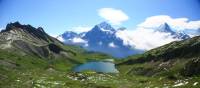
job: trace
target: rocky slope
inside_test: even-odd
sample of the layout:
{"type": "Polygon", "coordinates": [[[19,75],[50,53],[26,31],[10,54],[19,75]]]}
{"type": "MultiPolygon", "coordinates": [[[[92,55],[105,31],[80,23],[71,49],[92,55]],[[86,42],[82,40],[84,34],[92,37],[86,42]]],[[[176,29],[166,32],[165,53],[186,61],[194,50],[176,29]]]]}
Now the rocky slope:
{"type": "Polygon", "coordinates": [[[30,25],[22,25],[18,22],[14,22],[16,23],[11,23],[6,26],[6,29],[1,31],[0,34],[0,48],[2,49],[17,52],[26,55],[26,54],[31,55],[35,55],[39,57],[44,58],[58,57],[64,55],[62,56],[67,56],[68,52],[61,48],[63,45],[61,42],[45,33],[43,29],[40,26],[39,28],[35,28],[30,25]]]}

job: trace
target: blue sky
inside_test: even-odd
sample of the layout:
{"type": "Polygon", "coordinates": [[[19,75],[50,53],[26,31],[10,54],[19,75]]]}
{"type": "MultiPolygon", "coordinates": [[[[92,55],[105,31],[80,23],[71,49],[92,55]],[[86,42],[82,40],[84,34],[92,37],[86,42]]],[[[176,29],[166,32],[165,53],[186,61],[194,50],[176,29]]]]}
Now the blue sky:
{"type": "Polygon", "coordinates": [[[73,27],[83,26],[87,27],[91,27],[101,22],[102,21],[106,20],[106,19],[99,15],[99,11],[103,8],[111,8],[115,10],[118,10],[124,13],[128,18],[116,26],[124,26],[128,28],[133,28],[137,26],[139,24],[145,21],[145,19],[152,16],[161,15],[167,15],[173,18],[187,18],[192,21],[200,20],[200,0],[0,0],[0,28],[4,28],[5,27],[7,23],[17,21],[21,22],[23,24],[30,24],[36,27],[41,26],[44,28],[46,32],[52,35],[58,35],[68,30],[73,27]]]}

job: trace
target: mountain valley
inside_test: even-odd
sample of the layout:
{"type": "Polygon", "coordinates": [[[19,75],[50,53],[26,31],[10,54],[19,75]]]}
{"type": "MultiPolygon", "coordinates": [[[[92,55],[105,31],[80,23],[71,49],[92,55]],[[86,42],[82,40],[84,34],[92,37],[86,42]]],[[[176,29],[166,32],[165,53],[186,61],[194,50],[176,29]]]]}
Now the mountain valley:
{"type": "MultiPolygon", "coordinates": [[[[191,37],[183,33],[176,33],[170,30],[169,25],[165,24],[159,27],[158,31],[165,32],[170,32],[174,37],[182,39],[179,41],[175,41],[148,51],[143,51],[130,48],[133,46],[125,46],[122,41],[125,41],[114,34],[118,31],[122,31],[125,29],[115,30],[112,26],[105,22],[98,24],[91,30],[87,32],[79,34],[72,32],[67,32],[59,36],[67,40],[62,42],[46,33],[42,27],[36,28],[30,25],[23,25],[17,22],[7,24],[5,29],[0,32],[0,87],[5,88],[169,88],[173,87],[182,88],[200,88],[200,36],[191,37]],[[75,72],[74,70],[76,66],[80,66],[91,62],[101,62],[108,64],[114,65],[119,72],[113,73],[106,73],[88,69],[80,72],[75,72]],[[75,38],[81,38],[82,41],[75,44],[71,41],[75,38]],[[124,58],[120,59],[114,57],[116,54],[124,58]],[[87,40],[87,44],[83,41],[87,40]]],[[[93,64],[90,66],[96,66],[102,69],[100,65],[93,64]]]]}

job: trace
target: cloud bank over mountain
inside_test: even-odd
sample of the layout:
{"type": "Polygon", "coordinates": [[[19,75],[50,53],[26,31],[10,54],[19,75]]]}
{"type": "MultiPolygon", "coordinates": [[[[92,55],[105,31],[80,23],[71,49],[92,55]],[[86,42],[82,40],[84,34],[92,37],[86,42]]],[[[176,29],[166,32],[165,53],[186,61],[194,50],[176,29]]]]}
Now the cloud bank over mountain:
{"type": "Polygon", "coordinates": [[[168,23],[173,29],[178,30],[183,30],[187,29],[196,30],[200,28],[200,20],[194,21],[189,21],[189,19],[187,18],[173,18],[167,15],[156,15],[158,16],[153,16],[146,18],[146,20],[137,26],[147,28],[153,28],[157,27],[162,24],[164,23],[168,23]]]}
{"type": "MultiPolygon", "coordinates": [[[[126,31],[126,33],[121,33],[117,35],[120,36],[124,36],[120,38],[122,38],[127,41],[131,41],[129,42],[127,42],[131,45],[135,45],[135,48],[140,49],[148,50],[151,49],[158,47],[171,42],[181,40],[178,38],[173,38],[175,37],[168,32],[164,32],[156,31],[159,27],[161,25],[166,23],[171,26],[170,27],[170,28],[172,31],[181,32],[185,35],[184,30],[191,30],[198,31],[200,27],[200,21],[189,21],[189,19],[187,18],[173,18],[169,16],[165,15],[157,15],[159,16],[154,16],[146,18],[146,19],[144,22],[140,23],[136,29],[131,29],[126,31]]],[[[196,33],[197,34],[193,36],[199,35],[200,34],[196,33]]],[[[190,35],[189,33],[188,35],[190,35]]],[[[193,37],[192,35],[191,37],[193,37]]]]}
{"type": "Polygon", "coordinates": [[[173,41],[179,40],[181,40],[177,38],[173,38],[173,37],[170,33],[166,33],[157,31],[153,31],[155,30],[153,29],[138,28],[132,31],[128,30],[122,31],[117,32],[117,36],[123,39],[124,40],[124,44],[126,45],[130,45],[137,49],[145,50],[149,50],[165,44],[169,43],[173,41]]]}
{"type": "Polygon", "coordinates": [[[110,22],[111,24],[115,25],[119,25],[123,22],[128,20],[129,18],[127,14],[121,10],[120,9],[108,8],[102,8],[98,10],[98,12],[99,16],[110,22]]]}
{"type": "Polygon", "coordinates": [[[197,35],[200,35],[199,33],[200,33],[199,21],[190,21],[186,18],[173,18],[169,16],[165,15],[157,15],[159,16],[155,16],[149,17],[143,22],[137,25],[138,26],[134,29],[119,28],[117,29],[113,28],[109,23],[105,22],[103,22],[94,26],[94,27],[89,30],[88,28],[86,32],[85,29],[79,28],[80,31],[85,31],[83,32],[72,32],[74,30],[70,30],[72,31],[70,32],[66,32],[57,38],[67,44],[70,44],[82,46],[91,51],[96,51],[106,53],[114,56],[121,57],[125,57],[129,55],[136,54],[164,45],[173,41],[177,41],[187,39],[197,35]],[[187,32],[184,30],[189,30],[194,32],[194,35],[190,34],[192,32],[187,32]]]}

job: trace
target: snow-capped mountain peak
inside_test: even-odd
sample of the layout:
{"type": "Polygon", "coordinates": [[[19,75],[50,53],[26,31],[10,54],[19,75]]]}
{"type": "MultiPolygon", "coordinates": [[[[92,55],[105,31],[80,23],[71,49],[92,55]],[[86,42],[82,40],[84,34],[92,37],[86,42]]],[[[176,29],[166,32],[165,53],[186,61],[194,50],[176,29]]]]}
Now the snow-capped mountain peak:
{"type": "Polygon", "coordinates": [[[115,31],[115,29],[108,23],[104,21],[105,22],[102,22],[99,24],[97,26],[104,31],[115,31]]]}
{"type": "Polygon", "coordinates": [[[170,26],[166,23],[165,23],[161,25],[154,31],[156,31],[165,33],[169,33],[172,37],[173,35],[173,38],[179,39],[183,40],[181,39],[186,39],[191,37],[185,33],[181,31],[173,31],[170,26]]]}
{"type": "Polygon", "coordinates": [[[74,32],[70,31],[66,31],[65,33],[61,35],[63,38],[68,38],[66,39],[71,38],[78,36],[78,34],[74,32]]]}
{"type": "Polygon", "coordinates": [[[165,24],[161,24],[158,28],[157,31],[161,32],[172,33],[172,34],[176,32],[172,31],[171,27],[166,23],[163,23],[165,24]]]}
{"type": "Polygon", "coordinates": [[[106,22],[102,22],[102,23],[95,25],[90,31],[78,34],[77,34],[73,32],[66,32],[63,34],[62,35],[63,37],[59,39],[63,39],[62,38],[65,40],[64,43],[67,44],[79,45],[90,51],[95,51],[99,52],[106,53],[115,57],[124,57],[135,54],[140,53],[142,52],[139,50],[130,48],[130,46],[126,44],[124,44],[124,40],[119,37],[118,37],[116,33],[119,31],[124,31],[125,28],[122,29],[124,30],[115,30],[110,24],[106,22]]]}
{"type": "Polygon", "coordinates": [[[56,37],[57,39],[63,42],[67,41],[65,40],[70,40],[74,38],[80,36],[76,33],[71,31],[66,31],[66,32],[56,37]]]}

